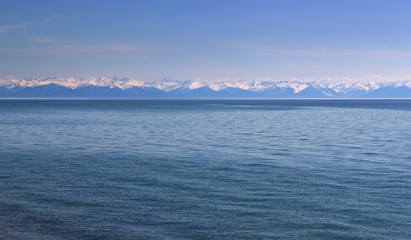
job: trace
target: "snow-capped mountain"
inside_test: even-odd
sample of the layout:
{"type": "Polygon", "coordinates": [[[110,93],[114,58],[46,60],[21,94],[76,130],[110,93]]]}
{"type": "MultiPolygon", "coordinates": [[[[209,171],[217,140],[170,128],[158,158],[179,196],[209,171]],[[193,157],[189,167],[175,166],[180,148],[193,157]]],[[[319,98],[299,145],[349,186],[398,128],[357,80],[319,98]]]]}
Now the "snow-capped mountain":
{"type": "Polygon", "coordinates": [[[303,82],[293,81],[253,80],[207,81],[190,80],[182,81],[164,79],[160,81],[149,82],[126,78],[91,77],[81,78],[44,78],[18,79],[11,76],[0,80],[0,98],[32,98],[40,97],[67,98],[156,98],[411,98],[411,81],[387,82],[370,82],[342,83],[326,81],[303,82]]]}

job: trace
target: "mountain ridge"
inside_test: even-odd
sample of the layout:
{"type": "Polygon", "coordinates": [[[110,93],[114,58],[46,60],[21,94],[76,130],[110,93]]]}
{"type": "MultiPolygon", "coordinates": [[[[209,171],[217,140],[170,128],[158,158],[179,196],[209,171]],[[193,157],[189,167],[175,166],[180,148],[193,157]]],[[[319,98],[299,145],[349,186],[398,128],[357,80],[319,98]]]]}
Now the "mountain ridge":
{"type": "Polygon", "coordinates": [[[136,80],[131,78],[88,77],[82,78],[42,78],[20,79],[10,77],[0,80],[0,98],[411,98],[411,80],[392,82],[366,82],[342,83],[327,81],[313,81],[309,82],[297,81],[248,80],[212,81],[186,80],[182,81],[165,79],[152,82],[136,80]]]}

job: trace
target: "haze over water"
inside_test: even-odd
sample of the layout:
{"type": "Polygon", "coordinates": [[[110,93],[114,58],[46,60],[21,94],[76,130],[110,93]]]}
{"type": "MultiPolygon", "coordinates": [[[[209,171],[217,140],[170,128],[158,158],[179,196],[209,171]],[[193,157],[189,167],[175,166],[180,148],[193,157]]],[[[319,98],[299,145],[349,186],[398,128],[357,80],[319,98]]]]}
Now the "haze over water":
{"type": "Polygon", "coordinates": [[[216,239],[293,239],[407,239],[411,236],[411,100],[73,100],[0,100],[0,107],[0,238],[9,239],[216,239]]]}

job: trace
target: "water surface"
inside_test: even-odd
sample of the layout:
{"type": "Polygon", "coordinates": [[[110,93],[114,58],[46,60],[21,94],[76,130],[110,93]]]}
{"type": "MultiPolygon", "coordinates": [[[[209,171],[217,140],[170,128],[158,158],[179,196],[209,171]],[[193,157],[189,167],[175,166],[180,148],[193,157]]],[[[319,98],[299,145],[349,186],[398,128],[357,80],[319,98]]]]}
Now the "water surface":
{"type": "Polygon", "coordinates": [[[0,238],[9,239],[299,239],[411,239],[411,100],[0,100],[0,238]]]}

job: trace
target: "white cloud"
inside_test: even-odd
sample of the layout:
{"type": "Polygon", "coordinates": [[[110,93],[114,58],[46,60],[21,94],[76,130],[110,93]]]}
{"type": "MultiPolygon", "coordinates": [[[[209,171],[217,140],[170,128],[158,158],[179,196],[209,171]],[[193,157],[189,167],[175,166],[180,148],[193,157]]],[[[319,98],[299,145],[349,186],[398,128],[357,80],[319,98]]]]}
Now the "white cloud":
{"type": "Polygon", "coordinates": [[[125,44],[112,44],[90,45],[79,45],[63,44],[59,44],[54,46],[57,50],[64,52],[91,53],[100,53],[121,52],[137,52],[150,50],[148,48],[138,47],[133,45],[125,44]]]}
{"type": "Polygon", "coordinates": [[[239,43],[229,43],[224,45],[231,48],[236,48],[246,50],[258,55],[273,56],[286,56],[327,57],[342,57],[346,56],[368,58],[379,59],[402,58],[411,58],[411,51],[391,49],[377,49],[365,50],[343,49],[285,49],[273,48],[268,46],[258,45],[239,43]]]}
{"type": "Polygon", "coordinates": [[[7,32],[11,30],[18,29],[24,29],[28,26],[25,24],[17,24],[19,25],[7,26],[0,26],[0,32],[7,32]]]}
{"type": "Polygon", "coordinates": [[[33,38],[33,41],[39,43],[54,43],[58,42],[58,40],[45,36],[40,36],[33,38]]]}
{"type": "MultiPolygon", "coordinates": [[[[139,47],[134,45],[126,44],[93,44],[87,45],[63,44],[50,44],[52,45],[43,46],[32,48],[14,48],[0,49],[2,51],[10,52],[15,53],[32,54],[43,55],[60,55],[84,53],[128,53],[148,51],[152,49],[144,47],[139,47]]],[[[43,42],[43,43],[52,42],[52,39],[45,38],[39,40],[43,42]]]]}
{"type": "Polygon", "coordinates": [[[56,16],[44,16],[40,19],[44,22],[49,22],[56,18],[56,16]]]}

